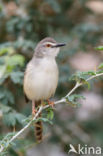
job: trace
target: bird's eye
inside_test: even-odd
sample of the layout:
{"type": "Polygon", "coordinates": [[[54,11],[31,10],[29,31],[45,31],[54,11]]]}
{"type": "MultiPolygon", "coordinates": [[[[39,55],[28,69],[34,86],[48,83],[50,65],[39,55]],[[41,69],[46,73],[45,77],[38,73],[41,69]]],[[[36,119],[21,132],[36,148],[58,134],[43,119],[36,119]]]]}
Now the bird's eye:
{"type": "Polygon", "coordinates": [[[51,47],[51,45],[50,44],[46,44],[46,47],[51,47]]]}

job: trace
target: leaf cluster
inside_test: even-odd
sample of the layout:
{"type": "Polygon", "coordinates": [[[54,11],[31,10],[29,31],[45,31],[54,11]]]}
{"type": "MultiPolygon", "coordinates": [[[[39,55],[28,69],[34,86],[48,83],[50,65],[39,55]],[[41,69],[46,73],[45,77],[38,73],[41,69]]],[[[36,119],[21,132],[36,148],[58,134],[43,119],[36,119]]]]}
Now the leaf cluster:
{"type": "Polygon", "coordinates": [[[66,97],[66,101],[70,106],[75,107],[80,107],[81,106],[80,101],[80,99],[83,99],[84,101],[85,97],[79,94],[73,94],[73,95],[66,97]]]}
{"type": "Polygon", "coordinates": [[[2,118],[5,125],[6,124],[8,126],[15,126],[17,123],[22,124],[23,124],[22,120],[24,120],[25,116],[23,114],[19,113],[11,107],[9,106],[5,106],[7,105],[0,104],[0,110],[2,110],[3,116],[2,118]]]}

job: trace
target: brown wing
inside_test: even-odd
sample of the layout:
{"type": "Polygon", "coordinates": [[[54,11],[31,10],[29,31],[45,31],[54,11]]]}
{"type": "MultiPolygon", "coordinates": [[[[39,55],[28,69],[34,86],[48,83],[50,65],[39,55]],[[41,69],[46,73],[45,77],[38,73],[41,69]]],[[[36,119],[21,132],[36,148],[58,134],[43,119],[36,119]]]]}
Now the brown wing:
{"type": "Polygon", "coordinates": [[[26,103],[30,102],[29,101],[29,100],[25,94],[24,93],[26,103]]]}
{"type": "MultiPolygon", "coordinates": [[[[29,100],[24,92],[24,95],[26,103],[30,102],[29,101],[29,100]]],[[[26,71],[25,69],[24,76],[25,78],[26,72],[26,71]]]]}

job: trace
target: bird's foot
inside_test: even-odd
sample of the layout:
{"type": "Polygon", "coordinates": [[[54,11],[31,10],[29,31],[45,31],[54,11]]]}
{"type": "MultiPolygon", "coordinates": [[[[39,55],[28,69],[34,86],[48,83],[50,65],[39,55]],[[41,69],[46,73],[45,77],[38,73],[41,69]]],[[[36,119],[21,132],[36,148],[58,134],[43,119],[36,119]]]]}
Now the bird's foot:
{"type": "Polygon", "coordinates": [[[32,109],[32,115],[34,116],[37,112],[37,110],[36,109],[32,109]]]}
{"type": "Polygon", "coordinates": [[[54,108],[54,101],[50,101],[49,98],[47,101],[49,105],[53,108],[54,108]]]}

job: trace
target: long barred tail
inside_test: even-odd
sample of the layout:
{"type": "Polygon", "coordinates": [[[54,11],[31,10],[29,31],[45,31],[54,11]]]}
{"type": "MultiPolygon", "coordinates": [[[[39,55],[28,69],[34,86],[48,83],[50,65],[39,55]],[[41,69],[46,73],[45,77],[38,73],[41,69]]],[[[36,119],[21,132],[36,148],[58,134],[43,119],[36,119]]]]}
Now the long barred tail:
{"type": "MultiPolygon", "coordinates": [[[[35,135],[37,142],[41,142],[42,140],[42,134],[43,130],[42,123],[43,122],[39,121],[35,123],[35,135]]],[[[36,108],[41,105],[41,101],[37,101],[36,100],[35,105],[36,108]]],[[[39,118],[41,118],[41,114],[42,116],[41,112],[38,117],[39,118]]]]}
{"type": "MultiPolygon", "coordinates": [[[[35,123],[35,135],[37,142],[41,142],[42,140],[42,132],[43,130],[42,123],[43,122],[39,121],[35,123]]],[[[41,113],[40,113],[38,117],[41,117],[41,113]]]]}

